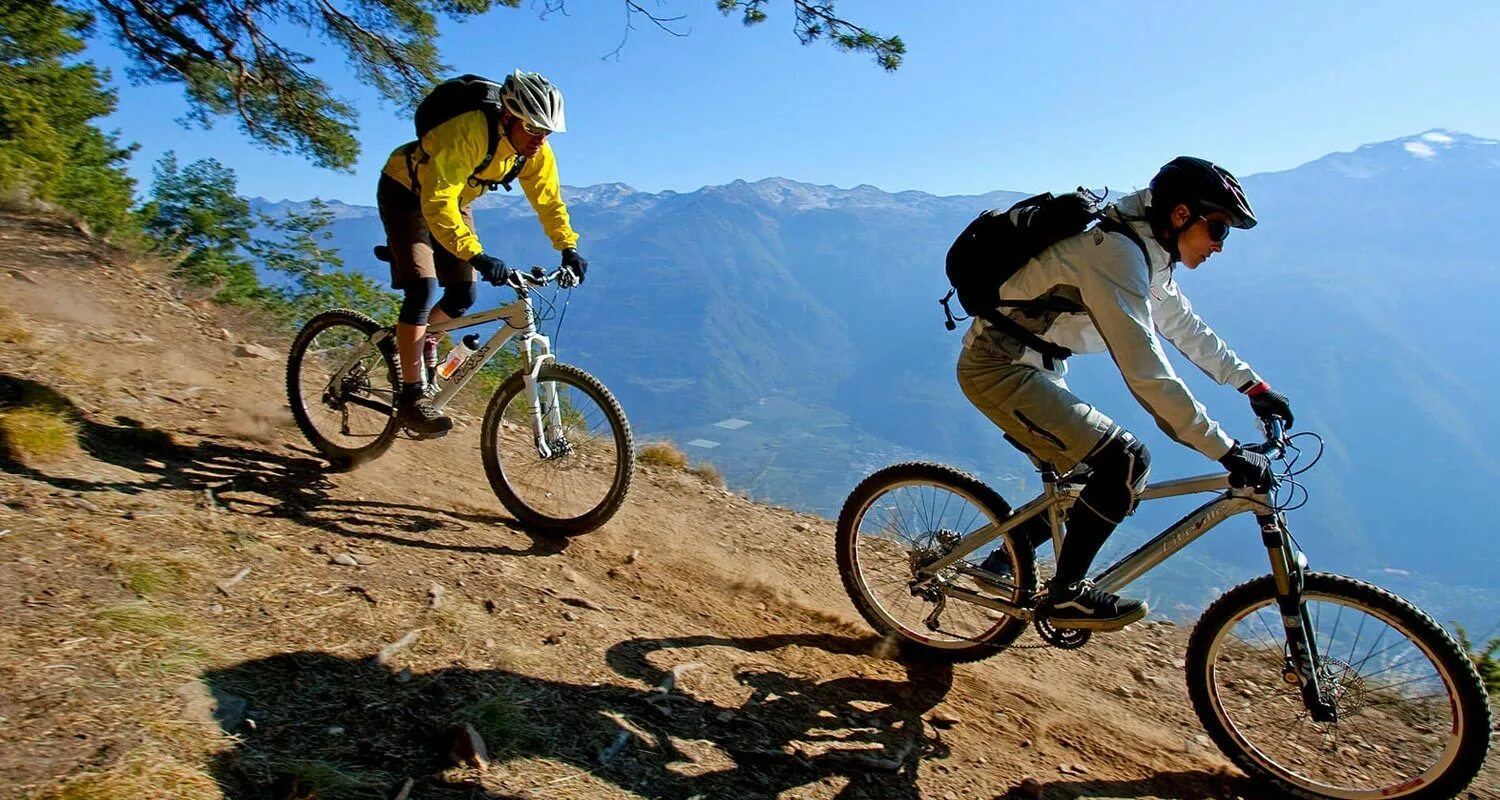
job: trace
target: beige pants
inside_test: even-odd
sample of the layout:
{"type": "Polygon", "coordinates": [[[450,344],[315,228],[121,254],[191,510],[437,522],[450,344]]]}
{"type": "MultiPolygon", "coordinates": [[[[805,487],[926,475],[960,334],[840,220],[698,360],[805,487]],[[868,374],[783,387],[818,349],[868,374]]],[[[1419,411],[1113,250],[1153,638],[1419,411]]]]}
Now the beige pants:
{"type": "Polygon", "coordinates": [[[1021,351],[1004,337],[981,336],[968,348],[964,349],[957,363],[958,384],[969,400],[1036,460],[1049,463],[1059,472],[1067,472],[1088,456],[1115,426],[1111,419],[1069,391],[1062,375],[1014,361],[1021,351]]]}

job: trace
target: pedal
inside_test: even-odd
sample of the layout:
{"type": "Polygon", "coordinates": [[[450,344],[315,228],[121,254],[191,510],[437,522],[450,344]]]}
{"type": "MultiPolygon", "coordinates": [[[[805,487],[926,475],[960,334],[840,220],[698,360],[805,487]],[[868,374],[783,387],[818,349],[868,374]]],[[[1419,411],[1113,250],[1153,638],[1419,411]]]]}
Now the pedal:
{"type": "Polygon", "coordinates": [[[1050,645],[1057,648],[1068,650],[1081,648],[1092,638],[1092,632],[1084,629],[1064,629],[1053,626],[1045,616],[1037,615],[1033,620],[1034,627],[1039,636],[1050,645]]]}

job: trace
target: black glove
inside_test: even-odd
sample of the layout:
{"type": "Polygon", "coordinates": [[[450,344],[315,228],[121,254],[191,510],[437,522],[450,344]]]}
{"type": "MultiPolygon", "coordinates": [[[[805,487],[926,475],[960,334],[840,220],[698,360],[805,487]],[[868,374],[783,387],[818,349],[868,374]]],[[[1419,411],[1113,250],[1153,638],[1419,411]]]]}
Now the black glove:
{"type": "Polygon", "coordinates": [[[1265,420],[1272,416],[1281,418],[1284,422],[1287,429],[1292,429],[1294,421],[1287,396],[1267,387],[1260,391],[1249,395],[1249,402],[1253,412],[1260,419],[1265,420]]]}
{"type": "Polygon", "coordinates": [[[1257,487],[1268,485],[1270,481],[1270,463],[1268,457],[1263,454],[1245,450],[1237,441],[1229,452],[1219,459],[1219,463],[1229,472],[1230,485],[1237,488],[1248,486],[1257,487]]]}
{"type": "Polygon", "coordinates": [[[588,261],[582,257],[575,248],[565,248],[561,254],[561,266],[571,271],[576,278],[576,284],[582,284],[588,267],[588,261]]]}
{"type": "Polygon", "coordinates": [[[502,260],[484,253],[480,253],[467,261],[485,280],[493,285],[501,285],[507,282],[511,273],[502,260]]]}

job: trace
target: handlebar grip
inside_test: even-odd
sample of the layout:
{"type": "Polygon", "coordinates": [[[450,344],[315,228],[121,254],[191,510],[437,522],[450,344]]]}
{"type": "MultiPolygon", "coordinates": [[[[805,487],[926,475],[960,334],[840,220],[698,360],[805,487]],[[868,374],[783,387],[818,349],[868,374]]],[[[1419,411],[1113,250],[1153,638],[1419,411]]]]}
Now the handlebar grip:
{"type": "Polygon", "coordinates": [[[1271,416],[1266,420],[1267,436],[1268,440],[1274,442],[1278,442],[1283,438],[1284,432],[1284,422],[1279,416],[1271,416]]]}

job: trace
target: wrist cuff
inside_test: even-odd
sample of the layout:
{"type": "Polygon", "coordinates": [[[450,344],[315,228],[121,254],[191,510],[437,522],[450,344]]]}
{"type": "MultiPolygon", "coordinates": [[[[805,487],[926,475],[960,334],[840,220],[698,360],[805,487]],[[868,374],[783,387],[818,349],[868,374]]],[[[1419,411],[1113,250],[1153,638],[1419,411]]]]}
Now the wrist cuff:
{"type": "Polygon", "coordinates": [[[1266,381],[1260,381],[1256,383],[1240,389],[1245,394],[1249,396],[1255,396],[1267,392],[1271,388],[1266,381]]]}

